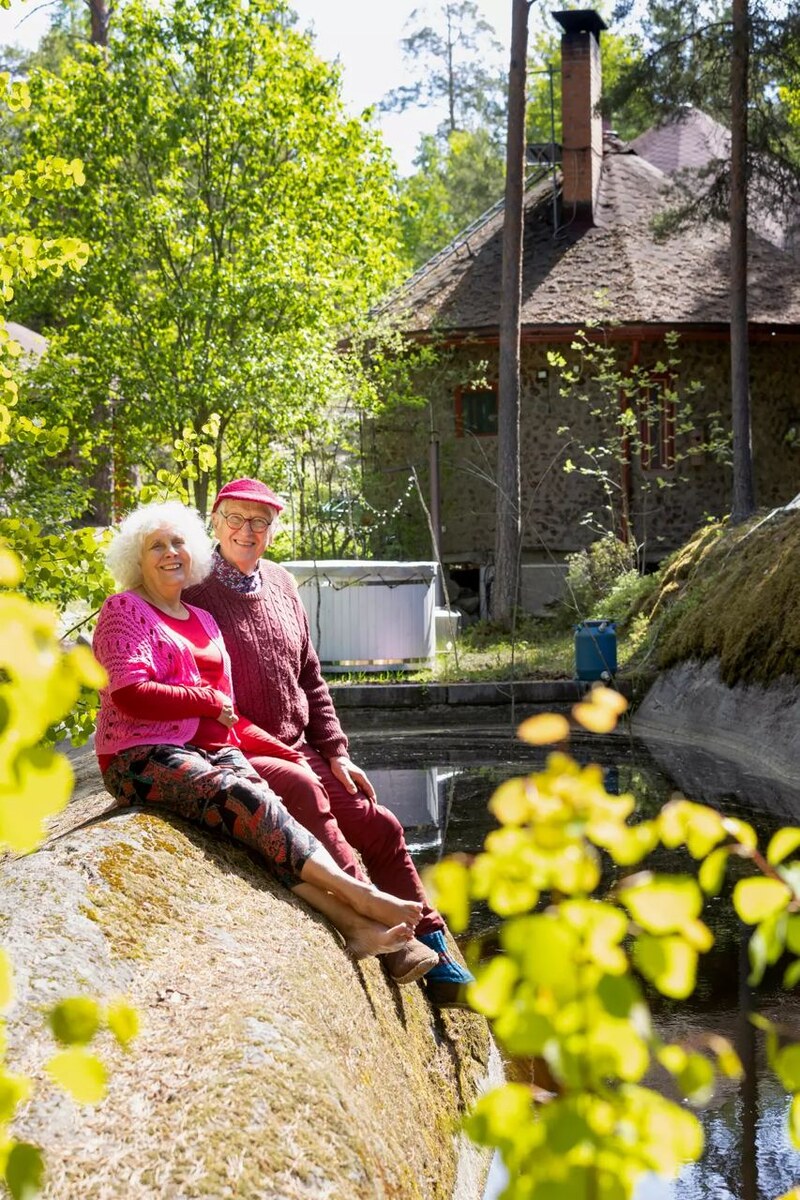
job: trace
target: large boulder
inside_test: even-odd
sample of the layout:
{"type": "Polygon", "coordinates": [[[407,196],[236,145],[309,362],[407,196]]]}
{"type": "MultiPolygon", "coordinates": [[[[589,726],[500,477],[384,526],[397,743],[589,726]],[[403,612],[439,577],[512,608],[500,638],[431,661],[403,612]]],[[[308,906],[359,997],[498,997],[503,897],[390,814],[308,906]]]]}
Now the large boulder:
{"type": "Polygon", "coordinates": [[[688,660],[660,673],[632,717],[632,729],[659,759],[664,748],[668,772],[688,794],[717,795],[746,790],[752,800],[784,819],[794,820],[797,816],[789,800],[780,808],[780,794],[788,796],[800,788],[797,765],[800,758],[800,684],[794,676],[784,676],[765,686],[755,683],[725,684],[717,658],[704,661],[688,660]],[[734,774],[721,773],[719,759],[729,759],[734,774]],[[781,790],[776,802],[776,786],[781,790]]]}
{"type": "Polygon", "coordinates": [[[487,1163],[458,1133],[459,1118],[497,1064],[485,1021],[472,1013],[434,1011],[417,985],[401,989],[390,982],[376,959],[354,963],[329,925],[280,886],[242,849],[152,811],[107,812],[110,798],[98,792],[72,805],[60,832],[38,853],[4,864],[0,906],[4,941],[15,965],[17,997],[9,1016],[9,1065],[37,1077],[35,1096],[22,1112],[15,1133],[45,1147],[48,1169],[47,1197],[58,1200],[109,1200],[221,1198],[272,1200],[471,1200],[480,1196],[487,1163]],[[45,1081],[42,1065],[54,1049],[41,1014],[54,1000],[73,994],[129,998],[141,1012],[143,1031],[127,1052],[103,1045],[111,1076],[107,1099],[96,1108],[80,1108],[45,1081]]]}

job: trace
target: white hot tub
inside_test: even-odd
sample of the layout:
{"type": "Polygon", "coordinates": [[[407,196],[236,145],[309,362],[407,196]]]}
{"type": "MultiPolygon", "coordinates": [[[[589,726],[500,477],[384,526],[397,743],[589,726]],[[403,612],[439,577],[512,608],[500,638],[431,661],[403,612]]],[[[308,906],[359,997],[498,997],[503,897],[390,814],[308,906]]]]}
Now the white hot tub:
{"type": "Polygon", "coordinates": [[[433,562],[413,562],[319,560],[287,562],[283,564],[296,580],[302,602],[308,615],[312,637],[324,670],[331,672],[343,671],[416,670],[434,665],[436,646],[435,604],[437,564],[433,562]]]}

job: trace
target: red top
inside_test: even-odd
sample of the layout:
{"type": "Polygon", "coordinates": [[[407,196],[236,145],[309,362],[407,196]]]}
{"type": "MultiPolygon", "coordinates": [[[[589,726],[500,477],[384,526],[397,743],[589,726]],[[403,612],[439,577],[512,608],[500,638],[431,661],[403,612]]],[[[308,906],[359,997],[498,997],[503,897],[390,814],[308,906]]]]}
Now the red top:
{"type": "MultiPolygon", "coordinates": [[[[220,688],[224,679],[224,668],[221,654],[193,612],[188,619],[176,618],[157,610],[162,621],[188,643],[202,681],[202,686],[174,685],[148,681],[131,684],[113,691],[114,704],[127,716],[137,719],[169,719],[192,717],[201,718],[191,744],[208,751],[218,750],[227,745],[239,746],[244,752],[304,763],[304,757],[240,715],[231,729],[217,720],[224,704],[231,698],[220,688]]],[[[99,760],[101,771],[106,769],[113,755],[100,755],[99,760]]]]}

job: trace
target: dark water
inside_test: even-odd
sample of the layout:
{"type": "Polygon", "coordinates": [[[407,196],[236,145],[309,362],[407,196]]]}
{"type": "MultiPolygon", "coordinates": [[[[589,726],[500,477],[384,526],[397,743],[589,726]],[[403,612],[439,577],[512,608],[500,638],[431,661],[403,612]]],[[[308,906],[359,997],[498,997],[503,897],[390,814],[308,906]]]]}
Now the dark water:
{"type": "MultiPolygon", "coordinates": [[[[748,988],[744,930],[732,910],[729,892],[708,903],[704,917],[715,933],[715,946],[703,959],[695,995],[680,1004],[651,997],[658,1030],[669,1039],[690,1041],[702,1032],[716,1031],[736,1040],[742,1052],[754,1056],[755,1070],[745,1084],[726,1084],[701,1113],[708,1143],[701,1164],[687,1168],[675,1185],[648,1176],[637,1195],[637,1200],[773,1200],[800,1183],[800,1155],[791,1145],[785,1128],[789,1099],[764,1062],[763,1050],[742,1014],[757,1010],[786,1027],[800,1041],[800,996],[781,990],[778,970],[755,992],[748,988]]],[[[382,801],[402,819],[410,847],[420,865],[457,851],[476,852],[494,823],[486,807],[493,789],[504,779],[540,768],[546,752],[517,743],[507,728],[476,729],[466,726],[399,735],[364,733],[351,738],[351,755],[370,772],[382,801]]],[[[635,793],[643,816],[653,815],[676,790],[745,819],[755,826],[762,846],[779,826],[800,821],[800,788],[775,783],[690,748],[639,743],[623,733],[607,738],[587,737],[572,741],[570,751],[579,762],[598,762],[604,767],[607,790],[635,793]]],[[[490,950],[496,918],[486,910],[476,912],[471,930],[490,950]]],[[[690,870],[688,855],[664,853],[653,865],[662,870],[690,870]]],[[[496,1178],[487,1192],[487,1200],[500,1194],[501,1182],[496,1178]]]]}

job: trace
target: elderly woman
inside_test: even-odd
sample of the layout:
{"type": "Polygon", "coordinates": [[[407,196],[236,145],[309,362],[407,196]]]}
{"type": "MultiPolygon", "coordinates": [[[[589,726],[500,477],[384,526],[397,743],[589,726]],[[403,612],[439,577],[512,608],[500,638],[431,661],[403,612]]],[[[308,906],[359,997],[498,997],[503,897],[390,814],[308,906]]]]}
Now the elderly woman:
{"type": "Polygon", "coordinates": [[[121,804],[156,804],[255,849],[273,876],[328,917],[344,935],[349,947],[358,957],[404,950],[408,968],[403,982],[410,982],[430,969],[432,952],[412,936],[421,915],[422,904],[397,898],[345,873],[311,834],[291,817],[277,795],[262,781],[241,751],[254,748],[290,762],[305,764],[302,755],[237,715],[231,687],[230,661],[215,620],[207,612],[181,601],[184,587],[202,578],[210,567],[210,546],[198,514],[175,502],[139,508],[123,522],[108,552],[108,566],[124,590],[108,598],[101,611],[93,642],[94,653],[107,671],[109,683],[102,691],[95,746],[106,787],[121,804]]]}

